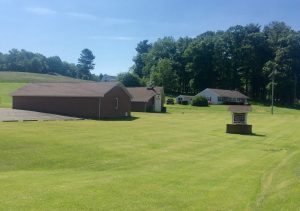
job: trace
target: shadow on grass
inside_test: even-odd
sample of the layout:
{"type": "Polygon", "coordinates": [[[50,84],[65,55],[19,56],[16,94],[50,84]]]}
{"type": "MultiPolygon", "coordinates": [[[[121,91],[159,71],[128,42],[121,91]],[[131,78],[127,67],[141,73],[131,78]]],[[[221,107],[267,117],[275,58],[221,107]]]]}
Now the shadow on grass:
{"type": "Polygon", "coordinates": [[[262,137],[266,137],[266,135],[262,134],[253,133],[249,134],[245,134],[233,133],[227,133],[230,134],[236,135],[249,136],[262,137]]]}
{"type": "Polygon", "coordinates": [[[131,117],[133,116],[129,117],[117,118],[109,118],[98,120],[101,121],[133,121],[137,119],[139,119],[139,117],[131,117]]]}
{"type": "Polygon", "coordinates": [[[266,135],[262,134],[253,133],[248,135],[251,136],[262,137],[266,137],[266,135]]]}
{"type": "Polygon", "coordinates": [[[165,112],[147,112],[145,113],[156,114],[165,114],[163,115],[171,114],[171,113],[167,111],[165,112]]]}

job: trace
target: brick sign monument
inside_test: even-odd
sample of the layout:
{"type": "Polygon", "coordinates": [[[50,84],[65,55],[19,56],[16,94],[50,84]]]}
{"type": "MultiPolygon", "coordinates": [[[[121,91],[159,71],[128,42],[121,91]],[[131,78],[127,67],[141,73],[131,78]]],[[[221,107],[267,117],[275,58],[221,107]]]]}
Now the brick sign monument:
{"type": "Polygon", "coordinates": [[[251,106],[243,105],[231,105],[230,107],[229,105],[229,110],[232,114],[232,124],[227,124],[227,128],[226,131],[227,133],[236,134],[252,134],[252,125],[248,125],[247,122],[247,115],[251,110],[251,106]]]}

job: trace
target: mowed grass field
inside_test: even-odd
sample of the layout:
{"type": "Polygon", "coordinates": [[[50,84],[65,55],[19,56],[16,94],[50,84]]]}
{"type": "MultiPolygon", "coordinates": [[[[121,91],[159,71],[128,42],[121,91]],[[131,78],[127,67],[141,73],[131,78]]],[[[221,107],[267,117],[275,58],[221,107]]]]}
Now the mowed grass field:
{"type": "Polygon", "coordinates": [[[249,136],[225,134],[225,124],[232,120],[226,106],[211,106],[207,108],[198,108],[174,105],[168,106],[168,114],[140,113],[133,113],[135,119],[131,121],[95,121],[91,120],[6,123],[0,123],[0,210],[300,210],[300,111],[290,109],[276,108],[275,115],[271,116],[268,107],[255,106],[249,116],[249,122],[253,124],[255,135],[249,136]]]}
{"type": "Polygon", "coordinates": [[[32,73],[24,72],[3,71],[0,71],[0,83],[8,83],[6,82],[13,83],[34,83],[38,82],[42,83],[42,82],[46,83],[51,82],[84,82],[84,80],[80,80],[68,77],[62,76],[53,75],[45,74],[32,73]]]}
{"type": "Polygon", "coordinates": [[[10,94],[15,90],[25,85],[27,83],[0,83],[0,108],[2,107],[6,108],[10,108],[12,105],[12,100],[10,94]]]}
{"type": "Polygon", "coordinates": [[[27,83],[35,83],[40,82],[38,83],[67,82],[90,82],[88,81],[75,79],[73,78],[62,76],[51,75],[45,74],[30,73],[24,72],[1,72],[0,70],[0,108],[3,107],[11,107],[11,100],[10,93],[18,88],[22,87],[23,86],[27,83]]]}

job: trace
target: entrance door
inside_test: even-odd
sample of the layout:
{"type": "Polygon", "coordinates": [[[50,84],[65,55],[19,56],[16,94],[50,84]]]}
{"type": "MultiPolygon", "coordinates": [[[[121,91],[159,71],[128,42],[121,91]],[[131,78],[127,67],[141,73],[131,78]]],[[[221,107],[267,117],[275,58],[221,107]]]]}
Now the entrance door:
{"type": "Polygon", "coordinates": [[[156,96],[155,94],[154,101],[154,111],[157,112],[161,112],[161,106],[162,108],[161,101],[161,96],[162,95],[158,94],[156,96]]]}

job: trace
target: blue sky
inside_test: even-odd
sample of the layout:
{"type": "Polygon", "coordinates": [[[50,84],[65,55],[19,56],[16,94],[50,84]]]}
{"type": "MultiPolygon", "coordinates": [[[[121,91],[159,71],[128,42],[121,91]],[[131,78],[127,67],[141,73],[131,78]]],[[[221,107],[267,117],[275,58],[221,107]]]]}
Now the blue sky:
{"type": "Polygon", "coordinates": [[[94,73],[105,73],[115,75],[120,72],[126,71],[133,64],[132,58],[135,54],[135,47],[140,40],[146,39],[153,41],[160,37],[171,36],[177,38],[181,36],[195,36],[208,30],[225,30],[230,26],[239,24],[258,23],[263,26],[274,20],[284,21],[296,30],[300,30],[300,0],[294,0],[177,0],[90,0],[53,0],[49,1],[35,0],[0,0],[0,24],[1,28],[0,39],[0,52],[6,52],[13,48],[24,49],[50,56],[57,55],[69,62],[77,63],[80,52],[84,47],[92,50],[96,57],[95,61],[96,65],[94,73]]]}

